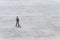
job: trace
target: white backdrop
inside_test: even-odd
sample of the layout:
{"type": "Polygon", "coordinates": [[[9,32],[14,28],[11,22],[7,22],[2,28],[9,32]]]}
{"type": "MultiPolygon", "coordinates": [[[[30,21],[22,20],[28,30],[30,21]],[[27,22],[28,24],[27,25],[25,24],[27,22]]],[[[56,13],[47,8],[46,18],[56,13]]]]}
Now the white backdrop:
{"type": "Polygon", "coordinates": [[[58,0],[0,0],[0,39],[3,40],[60,40],[60,37],[59,39],[60,35],[60,1],[58,0]],[[20,24],[22,28],[20,29],[21,28],[16,28],[15,26],[16,20],[15,20],[17,15],[18,15],[20,20],[20,24]]]}

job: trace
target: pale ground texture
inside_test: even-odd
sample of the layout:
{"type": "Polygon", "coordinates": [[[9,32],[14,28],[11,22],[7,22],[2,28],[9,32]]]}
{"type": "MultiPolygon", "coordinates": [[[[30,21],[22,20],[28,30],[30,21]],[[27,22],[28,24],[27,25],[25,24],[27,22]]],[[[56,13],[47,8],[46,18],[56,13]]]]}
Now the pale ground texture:
{"type": "Polygon", "coordinates": [[[0,0],[0,40],[60,40],[60,0],[0,0]],[[16,16],[18,15],[20,20],[20,24],[22,28],[19,28],[15,27],[16,21],[16,16]]]}

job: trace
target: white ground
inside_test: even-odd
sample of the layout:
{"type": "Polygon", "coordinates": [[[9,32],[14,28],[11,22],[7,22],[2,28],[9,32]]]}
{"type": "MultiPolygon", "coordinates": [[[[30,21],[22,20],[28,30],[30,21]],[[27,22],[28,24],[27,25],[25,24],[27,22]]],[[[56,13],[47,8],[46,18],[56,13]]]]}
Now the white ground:
{"type": "Polygon", "coordinates": [[[58,0],[0,0],[0,40],[60,40],[60,1],[58,0]],[[22,28],[19,28],[15,27],[16,19],[15,21],[17,14],[19,16],[20,20],[20,24],[22,28]]]}

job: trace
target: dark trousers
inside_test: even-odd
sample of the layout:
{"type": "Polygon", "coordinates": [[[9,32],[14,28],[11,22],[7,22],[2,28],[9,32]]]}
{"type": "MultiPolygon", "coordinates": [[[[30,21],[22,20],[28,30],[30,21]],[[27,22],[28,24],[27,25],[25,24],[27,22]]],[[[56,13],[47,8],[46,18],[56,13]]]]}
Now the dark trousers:
{"type": "Polygon", "coordinates": [[[20,27],[20,26],[19,22],[16,22],[16,27],[20,27]]]}

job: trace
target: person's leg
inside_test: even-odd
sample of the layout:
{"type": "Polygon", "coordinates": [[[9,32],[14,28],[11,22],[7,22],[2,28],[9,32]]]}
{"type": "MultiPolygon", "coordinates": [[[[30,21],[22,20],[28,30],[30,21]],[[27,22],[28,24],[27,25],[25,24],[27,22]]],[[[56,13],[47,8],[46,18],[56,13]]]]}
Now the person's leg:
{"type": "Polygon", "coordinates": [[[18,24],[16,21],[16,28],[18,24]]]}
{"type": "Polygon", "coordinates": [[[22,28],[21,27],[19,23],[18,21],[18,27],[22,28]]]}
{"type": "Polygon", "coordinates": [[[18,27],[20,27],[19,21],[18,23],[18,27]]]}

